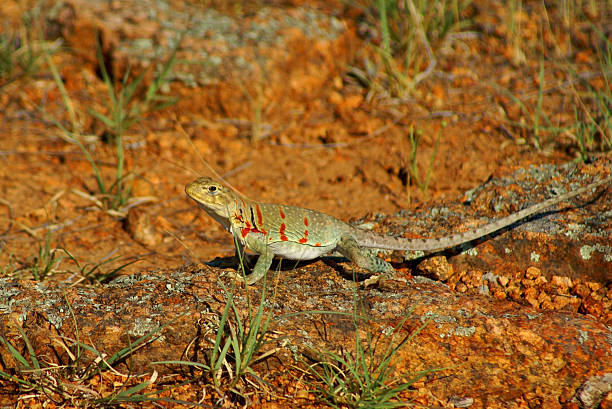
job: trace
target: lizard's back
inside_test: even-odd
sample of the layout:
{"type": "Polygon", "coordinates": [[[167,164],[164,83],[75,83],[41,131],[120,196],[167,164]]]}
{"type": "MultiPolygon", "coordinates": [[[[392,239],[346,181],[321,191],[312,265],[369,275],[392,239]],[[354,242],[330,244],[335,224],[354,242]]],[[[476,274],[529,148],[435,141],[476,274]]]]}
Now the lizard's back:
{"type": "Polygon", "coordinates": [[[290,259],[313,259],[328,253],[335,248],[343,232],[347,229],[347,225],[335,217],[309,209],[284,205],[265,203],[251,203],[249,214],[252,223],[256,226],[260,234],[257,240],[265,240],[267,245],[276,255],[290,259]]]}

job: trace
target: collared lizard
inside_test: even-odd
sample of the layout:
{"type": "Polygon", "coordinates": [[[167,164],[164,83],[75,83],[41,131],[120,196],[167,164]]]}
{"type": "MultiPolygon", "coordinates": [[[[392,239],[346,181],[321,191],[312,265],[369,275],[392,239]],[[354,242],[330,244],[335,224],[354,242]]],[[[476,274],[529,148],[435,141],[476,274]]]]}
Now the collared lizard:
{"type": "MultiPolygon", "coordinates": [[[[381,235],[354,227],[332,216],[314,210],[278,204],[262,203],[245,198],[208,177],[201,177],[186,185],[185,190],[187,195],[234,236],[238,253],[243,254],[245,246],[260,255],[250,275],[246,276],[246,283],[250,285],[258,281],[267,273],[275,256],[295,260],[308,260],[320,257],[335,250],[361,267],[384,276],[393,276],[395,271],[390,264],[370,253],[367,249],[372,249],[438,251],[454,247],[483,237],[554,205],[612,181],[612,175],[602,180],[561,195],[554,197],[472,230],[439,238],[417,239],[398,238],[381,235]]],[[[236,279],[243,279],[236,274],[236,279]]]]}

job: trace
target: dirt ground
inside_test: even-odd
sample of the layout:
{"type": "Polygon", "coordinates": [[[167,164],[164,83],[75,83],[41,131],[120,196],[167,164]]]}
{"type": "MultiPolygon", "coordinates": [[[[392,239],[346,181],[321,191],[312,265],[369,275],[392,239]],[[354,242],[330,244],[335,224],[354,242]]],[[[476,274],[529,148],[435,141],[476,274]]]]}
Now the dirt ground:
{"type": "MultiPolygon", "coordinates": [[[[71,285],[98,285],[116,276],[203,263],[234,254],[232,237],[184,196],[184,185],[200,175],[220,175],[243,194],[258,200],[313,208],[346,220],[419,208],[426,202],[443,205],[488,180],[531,165],[580,161],[580,148],[571,126],[588,100],[579,98],[591,88],[609,95],[612,91],[601,72],[598,30],[611,39],[612,5],[608,2],[592,10],[590,2],[576,2],[576,21],[567,27],[562,8],[554,2],[524,1],[516,19],[522,24],[518,33],[511,32],[509,7],[494,1],[473,1],[461,14],[470,23],[435,46],[437,62],[432,74],[400,97],[369,90],[354,75],[366,60],[384,66],[371,46],[382,41],[364,21],[364,12],[348,3],[311,1],[261,2],[177,2],[150,13],[148,2],[92,2],[77,0],[53,3],[54,8],[42,8],[38,22],[50,48],[62,43],[49,57],[61,77],[75,114],[71,115],[48,62],[41,55],[39,69],[27,75],[0,76],[0,276],[62,281],[71,285]],[[131,188],[131,201],[113,210],[104,204],[91,163],[77,145],[66,140],[62,127],[74,132],[94,159],[108,187],[115,179],[118,160],[110,129],[91,112],[109,113],[108,93],[96,56],[96,44],[99,40],[107,67],[118,85],[130,66],[130,81],[145,73],[135,99],[142,100],[155,75],[153,68],[169,58],[178,30],[172,31],[171,23],[189,28],[180,40],[176,64],[160,94],[178,98],[176,103],[155,112],[145,112],[123,134],[125,185],[131,188]],[[150,39],[159,53],[138,49],[141,39],[150,39]],[[199,26],[207,18],[220,25],[199,26]],[[419,136],[418,144],[411,143],[410,134],[419,136]]],[[[35,6],[25,1],[8,0],[0,8],[4,32],[19,32],[23,14],[35,6]]],[[[588,153],[590,160],[610,156],[609,150],[596,147],[588,153]]],[[[188,389],[184,399],[196,399],[198,393],[188,389]]],[[[378,76],[378,85],[385,89],[385,79],[378,76]]]]}

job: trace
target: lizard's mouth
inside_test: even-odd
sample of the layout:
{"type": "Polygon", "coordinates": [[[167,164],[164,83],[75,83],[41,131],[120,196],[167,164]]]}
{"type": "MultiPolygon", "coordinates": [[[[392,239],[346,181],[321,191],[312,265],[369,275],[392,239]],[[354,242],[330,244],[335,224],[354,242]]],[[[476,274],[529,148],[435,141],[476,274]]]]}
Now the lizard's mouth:
{"type": "Polygon", "coordinates": [[[199,204],[201,204],[204,202],[203,197],[201,190],[198,185],[194,182],[189,182],[185,187],[185,192],[187,195],[189,197],[199,204]]]}

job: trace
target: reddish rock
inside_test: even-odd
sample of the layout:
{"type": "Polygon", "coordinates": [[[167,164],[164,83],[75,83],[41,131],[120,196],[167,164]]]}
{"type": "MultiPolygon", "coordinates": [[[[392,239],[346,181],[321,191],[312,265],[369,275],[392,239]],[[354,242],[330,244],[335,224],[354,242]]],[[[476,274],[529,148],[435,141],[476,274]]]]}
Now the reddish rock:
{"type": "MultiPolygon", "coordinates": [[[[507,301],[499,301],[489,297],[459,294],[448,289],[445,285],[417,277],[386,292],[371,289],[358,291],[359,306],[369,318],[359,331],[370,331],[385,343],[393,341],[386,335],[408,314],[404,328],[398,330],[400,337],[412,333],[425,322],[429,324],[396,355],[396,374],[409,374],[423,369],[450,368],[430,374],[424,381],[424,387],[444,402],[457,397],[473,399],[472,408],[500,408],[522,406],[559,407],[557,403],[570,402],[577,390],[591,377],[600,376],[612,367],[611,330],[593,319],[574,313],[537,310],[507,301]]],[[[23,328],[42,362],[65,364],[69,358],[58,340],[76,339],[75,324],[81,341],[110,356],[143,335],[161,328],[146,345],[134,352],[130,358],[115,364],[118,369],[139,373],[156,370],[163,374],[177,369],[150,363],[160,360],[201,359],[216,328],[217,319],[225,304],[225,290],[219,283],[220,270],[205,266],[199,270],[183,269],[125,276],[101,287],[64,287],[56,283],[35,283],[26,281],[0,280],[0,334],[23,350],[23,343],[17,327],[23,328]]],[[[268,293],[266,304],[273,317],[269,334],[282,334],[282,340],[274,341],[266,348],[281,347],[276,356],[283,364],[293,364],[294,352],[310,356],[312,351],[337,350],[339,345],[350,351],[354,346],[353,306],[354,292],[352,283],[320,262],[295,270],[282,271],[267,280],[275,286],[275,294],[268,293]],[[331,311],[327,315],[307,311],[331,311]]],[[[12,371],[16,364],[5,349],[1,349],[2,371],[12,371]]],[[[239,289],[235,298],[240,313],[246,317],[244,289],[239,289]]],[[[251,300],[259,300],[260,285],[250,289],[251,300]]],[[[83,365],[96,357],[89,352],[85,352],[83,365]]]]}

